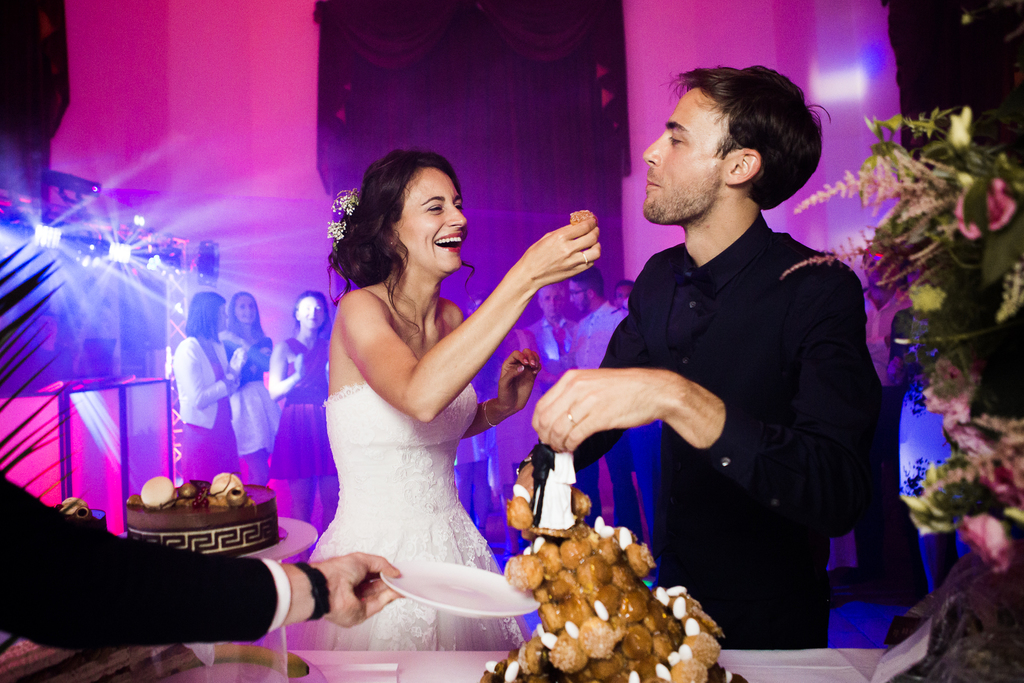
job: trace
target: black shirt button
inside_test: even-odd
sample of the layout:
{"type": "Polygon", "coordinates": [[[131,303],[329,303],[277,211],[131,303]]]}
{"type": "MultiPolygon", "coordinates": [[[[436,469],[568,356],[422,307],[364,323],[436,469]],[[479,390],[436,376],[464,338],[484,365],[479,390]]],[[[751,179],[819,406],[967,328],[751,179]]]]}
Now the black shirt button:
{"type": "Polygon", "coordinates": [[[723,457],[720,461],[720,463],[722,467],[726,467],[730,465],[731,461],[731,459],[727,457],[723,457]]]}
{"type": "Polygon", "coordinates": [[[694,308],[696,307],[697,303],[696,301],[691,300],[689,303],[689,308],[693,309],[694,308]]]}
{"type": "Polygon", "coordinates": [[[688,358],[690,357],[683,357],[680,361],[684,364],[688,364],[690,359],[688,358]]]}
{"type": "Polygon", "coordinates": [[[779,507],[780,503],[780,501],[776,498],[772,498],[770,501],[770,505],[773,507],[779,507]]]}

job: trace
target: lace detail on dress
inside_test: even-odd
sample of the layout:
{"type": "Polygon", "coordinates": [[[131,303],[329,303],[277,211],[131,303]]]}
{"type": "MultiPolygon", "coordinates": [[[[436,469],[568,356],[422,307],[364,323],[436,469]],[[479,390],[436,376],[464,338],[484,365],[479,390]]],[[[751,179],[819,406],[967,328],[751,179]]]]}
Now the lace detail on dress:
{"type": "Polygon", "coordinates": [[[333,394],[329,395],[323,404],[326,407],[336,401],[341,400],[350,396],[369,386],[366,382],[343,386],[338,391],[333,394]]]}
{"type": "MultiPolygon", "coordinates": [[[[460,504],[454,484],[454,462],[457,443],[474,419],[478,399],[470,385],[431,423],[421,423],[393,408],[364,383],[342,388],[326,401],[328,431],[342,489],[338,514],[316,546],[311,559],[316,561],[357,551],[378,554],[395,563],[442,562],[499,571],[489,547],[460,504]]],[[[379,615],[356,627],[344,630],[325,621],[289,628],[289,645],[298,649],[387,650],[509,650],[523,643],[523,631],[516,619],[468,619],[440,612],[406,598],[388,605],[379,615]]]]}

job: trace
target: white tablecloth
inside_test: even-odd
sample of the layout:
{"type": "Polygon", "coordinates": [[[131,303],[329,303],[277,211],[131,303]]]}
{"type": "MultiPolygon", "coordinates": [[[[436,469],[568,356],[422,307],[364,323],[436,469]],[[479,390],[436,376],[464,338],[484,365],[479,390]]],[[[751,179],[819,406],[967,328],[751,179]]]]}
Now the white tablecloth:
{"type": "MultiPolygon", "coordinates": [[[[293,651],[320,671],[328,683],[423,683],[478,683],[484,671],[484,664],[489,660],[498,660],[507,656],[507,652],[355,652],[293,651]]],[[[867,683],[884,650],[852,649],[819,649],[794,651],[723,651],[719,662],[726,668],[747,678],[750,683],[809,683],[814,682],[843,683],[867,683]]]]}

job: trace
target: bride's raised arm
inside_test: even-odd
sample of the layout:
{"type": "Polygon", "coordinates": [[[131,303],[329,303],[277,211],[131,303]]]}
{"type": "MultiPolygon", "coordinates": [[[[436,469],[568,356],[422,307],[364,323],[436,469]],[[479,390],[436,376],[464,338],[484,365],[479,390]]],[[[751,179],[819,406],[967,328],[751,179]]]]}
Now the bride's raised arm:
{"type": "MultiPolygon", "coordinates": [[[[510,331],[537,290],[546,285],[563,280],[585,269],[600,256],[599,231],[593,218],[550,232],[529,248],[474,314],[464,320],[457,306],[443,299],[436,299],[435,329],[423,329],[422,348],[419,353],[397,332],[396,316],[386,300],[369,290],[353,291],[341,299],[331,342],[332,391],[337,389],[334,376],[349,375],[353,366],[374,391],[397,409],[421,421],[430,422],[461,393],[510,331]]],[[[503,419],[507,415],[490,415],[490,420],[503,419]]]]}

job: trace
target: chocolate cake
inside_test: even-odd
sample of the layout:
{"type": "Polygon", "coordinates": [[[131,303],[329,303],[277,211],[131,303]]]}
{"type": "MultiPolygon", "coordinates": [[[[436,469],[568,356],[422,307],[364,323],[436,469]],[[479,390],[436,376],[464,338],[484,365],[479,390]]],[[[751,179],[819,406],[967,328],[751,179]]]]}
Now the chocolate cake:
{"type": "MultiPolygon", "coordinates": [[[[218,487],[219,474],[212,485],[202,482],[189,482],[163,495],[164,500],[147,500],[146,489],[154,479],[144,487],[142,496],[133,496],[128,500],[126,525],[129,538],[202,553],[235,556],[251,553],[273,546],[279,541],[278,519],[275,492],[267,487],[254,485],[241,485],[236,478],[229,478],[230,486],[218,487]]],[[[158,482],[165,487],[171,483],[161,476],[167,482],[158,482]]]]}

